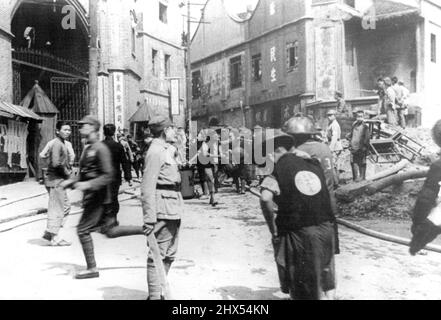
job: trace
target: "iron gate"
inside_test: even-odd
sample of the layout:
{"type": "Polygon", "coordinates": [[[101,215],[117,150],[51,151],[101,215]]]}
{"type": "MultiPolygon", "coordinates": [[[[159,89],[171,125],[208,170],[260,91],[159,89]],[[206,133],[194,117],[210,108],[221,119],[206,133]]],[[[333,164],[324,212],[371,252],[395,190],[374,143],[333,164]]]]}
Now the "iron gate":
{"type": "Polygon", "coordinates": [[[78,161],[82,151],[81,135],[80,135],[78,122],[87,114],[88,102],[88,85],[87,81],[80,79],[61,77],[51,77],[51,87],[50,91],[51,99],[60,112],[59,116],[59,120],[68,122],[72,128],[72,133],[71,140],[76,156],[76,162],[78,161]]]}

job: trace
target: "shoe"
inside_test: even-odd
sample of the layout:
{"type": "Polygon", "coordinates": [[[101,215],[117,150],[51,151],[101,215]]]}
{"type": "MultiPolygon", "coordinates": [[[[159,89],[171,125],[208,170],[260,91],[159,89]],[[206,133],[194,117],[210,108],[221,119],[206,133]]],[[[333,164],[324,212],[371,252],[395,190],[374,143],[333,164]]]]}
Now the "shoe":
{"type": "Polygon", "coordinates": [[[54,235],[46,231],[43,236],[42,238],[45,240],[49,241],[53,241],[52,240],[54,236],[54,235]]]}
{"type": "Polygon", "coordinates": [[[99,272],[95,270],[84,270],[79,272],[75,275],[75,279],[79,279],[80,280],[85,279],[98,278],[99,276],[99,272]]]}
{"type": "Polygon", "coordinates": [[[62,247],[71,246],[71,243],[67,242],[66,240],[53,238],[51,241],[50,246],[57,247],[62,247]]]}
{"type": "Polygon", "coordinates": [[[199,200],[208,200],[209,198],[209,196],[208,195],[204,195],[200,197],[199,200]]]}

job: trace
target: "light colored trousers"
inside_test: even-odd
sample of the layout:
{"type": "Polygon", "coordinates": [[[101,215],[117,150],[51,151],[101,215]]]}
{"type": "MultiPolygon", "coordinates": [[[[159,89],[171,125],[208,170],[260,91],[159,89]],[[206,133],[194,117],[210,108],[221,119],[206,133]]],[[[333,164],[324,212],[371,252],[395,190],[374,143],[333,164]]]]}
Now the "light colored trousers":
{"type": "Polygon", "coordinates": [[[49,195],[48,212],[47,227],[46,231],[57,236],[64,223],[64,219],[68,216],[71,210],[70,202],[69,201],[66,190],[59,186],[47,188],[49,195]]]}

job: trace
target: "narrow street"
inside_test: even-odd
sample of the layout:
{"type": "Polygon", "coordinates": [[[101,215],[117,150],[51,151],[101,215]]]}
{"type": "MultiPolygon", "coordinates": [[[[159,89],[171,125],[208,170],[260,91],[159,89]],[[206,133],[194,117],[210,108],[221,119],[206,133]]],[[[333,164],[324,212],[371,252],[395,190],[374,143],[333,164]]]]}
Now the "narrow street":
{"type": "MultiPolygon", "coordinates": [[[[222,188],[220,196],[220,205],[216,208],[210,207],[205,201],[193,200],[186,201],[183,216],[178,259],[172,267],[169,277],[173,299],[193,300],[197,299],[258,300],[288,299],[279,289],[277,273],[273,259],[269,233],[259,208],[257,198],[250,194],[243,196],[232,193],[230,188],[222,188]]],[[[73,246],[61,248],[47,247],[41,238],[45,225],[44,219],[0,234],[0,249],[3,259],[0,268],[0,299],[73,299],[100,300],[127,299],[142,300],[147,298],[146,272],[145,268],[147,250],[144,237],[139,236],[116,239],[108,239],[100,234],[94,234],[95,251],[101,277],[93,280],[73,280],[74,271],[85,266],[85,262],[75,230],[80,215],[69,216],[63,236],[73,242],[73,246]]],[[[405,247],[370,238],[341,227],[340,234],[342,252],[337,258],[337,298],[342,300],[363,299],[441,299],[441,274],[439,270],[441,255],[436,253],[411,257],[405,247]]],[[[120,225],[140,224],[143,216],[137,200],[121,202],[120,225]]],[[[30,219],[13,222],[17,225],[30,219]]]]}

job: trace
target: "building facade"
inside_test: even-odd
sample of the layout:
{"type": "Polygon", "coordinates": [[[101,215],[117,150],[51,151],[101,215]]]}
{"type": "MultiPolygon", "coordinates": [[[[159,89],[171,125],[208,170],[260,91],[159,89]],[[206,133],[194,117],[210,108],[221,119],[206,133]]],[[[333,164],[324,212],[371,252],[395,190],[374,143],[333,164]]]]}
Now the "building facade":
{"type": "Polygon", "coordinates": [[[205,20],[210,24],[201,24],[192,41],[192,52],[198,52],[192,59],[193,81],[193,116],[203,125],[207,125],[212,116],[227,124],[251,127],[256,125],[274,127],[280,127],[287,118],[299,112],[313,115],[322,125],[326,125],[325,114],[327,109],[335,106],[334,93],[339,90],[354,108],[377,109],[376,80],[381,77],[399,77],[411,91],[411,118],[415,124],[420,122],[414,110],[422,109],[422,125],[428,126],[441,117],[441,112],[438,103],[435,78],[439,70],[439,52],[437,48],[441,23],[441,6],[434,1],[428,0],[415,1],[411,0],[379,1],[363,0],[260,0],[255,9],[242,20],[232,17],[219,1],[209,0],[204,11],[205,20]]]}
{"type": "MultiPolygon", "coordinates": [[[[137,112],[139,107],[150,107],[155,114],[169,115],[180,126],[185,125],[185,51],[181,44],[183,25],[179,0],[95,0],[97,13],[98,79],[98,85],[96,89],[98,117],[102,123],[114,123],[119,130],[130,129],[130,118],[137,112]],[[174,82],[173,89],[170,84],[173,78],[174,82]]],[[[51,1],[13,0],[0,2],[0,62],[3,68],[0,78],[0,100],[13,103],[20,104],[25,96],[37,81],[58,110],[58,120],[68,121],[73,129],[72,141],[78,157],[82,148],[79,131],[78,121],[89,112],[89,69],[91,61],[89,55],[90,29],[89,0],[57,0],[51,1]]]]}

